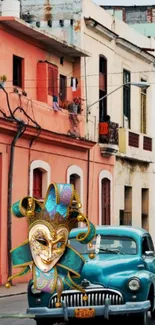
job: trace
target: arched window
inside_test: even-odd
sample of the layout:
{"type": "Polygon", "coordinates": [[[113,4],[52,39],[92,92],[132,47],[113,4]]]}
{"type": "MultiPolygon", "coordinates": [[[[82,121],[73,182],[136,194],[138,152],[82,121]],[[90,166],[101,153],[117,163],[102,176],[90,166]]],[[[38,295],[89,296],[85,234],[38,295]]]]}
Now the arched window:
{"type": "Polygon", "coordinates": [[[102,225],[110,225],[111,213],[111,201],[110,197],[111,189],[111,183],[109,179],[105,178],[103,178],[101,182],[102,194],[101,193],[102,198],[101,205],[101,211],[102,217],[101,219],[102,225]]]}
{"type": "Polygon", "coordinates": [[[33,197],[35,197],[37,199],[42,199],[43,194],[42,191],[43,193],[42,188],[42,171],[38,168],[37,168],[33,170],[33,197]]]}
{"type": "Polygon", "coordinates": [[[99,177],[99,224],[102,225],[110,225],[111,223],[112,204],[112,176],[110,172],[105,170],[103,171],[101,171],[99,177]]]}
{"type": "Polygon", "coordinates": [[[81,195],[80,191],[81,193],[80,185],[81,181],[81,177],[77,174],[71,174],[70,177],[70,184],[73,184],[75,189],[79,194],[80,195],[81,195]]]}
{"type": "Polygon", "coordinates": [[[80,167],[75,165],[71,165],[67,170],[67,183],[70,183],[74,185],[75,189],[78,193],[80,197],[82,205],[83,207],[83,171],[80,167]]]}
{"type": "Polygon", "coordinates": [[[33,160],[30,166],[30,182],[29,195],[35,197],[36,199],[43,200],[45,197],[47,189],[51,181],[51,169],[49,164],[41,160],[35,160],[34,162],[33,160]]]}

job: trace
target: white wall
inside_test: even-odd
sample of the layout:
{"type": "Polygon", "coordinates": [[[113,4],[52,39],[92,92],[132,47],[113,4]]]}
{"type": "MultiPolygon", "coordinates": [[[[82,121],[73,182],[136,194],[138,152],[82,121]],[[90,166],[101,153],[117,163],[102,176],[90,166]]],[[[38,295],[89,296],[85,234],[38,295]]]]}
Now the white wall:
{"type": "Polygon", "coordinates": [[[138,164],[138,163],[134,165],[128,162],[123,161],[119,159],[116,162],[114,174],[115,183],[114,186],[114,210],[115,224],[119,224],[119,209],[124,210],[124,186],[132,186],[132,226],[137,227],[141,227],[141,203],[142,205],[141,196],[141,192],[142,188],[149,188],[149,230],[155,243],[155,229],[154,225],[155,207],[155,185],[154,187],[155,181],[155,175],[153,172],[153,165],[147,166],[142,165],[138,164]]]}
{"type": "MultiPolygon", "coordinates": [[[[99,55],[103,55],[108,59],[107,82],[107,94],[123,84],[123,69],[131,70],[131,81],[135,82],[139,82],[142,78],[147,80],[151,85],[147,92],[147,134],[152,137],[153,131],[153,121],[155,118],[154,99],[155,93],[155,78],[153,72],[152,74],[153,65],[150,57],[150,62],[148,62],[143,58],[138,56],[135,49],[135,53],[131,53],[128,49],[124,49],[117,45],[114,40],[107,39],[104,35],[100,35],[89,29],[88,29],[83,20],[82,29],[84,33],[82,46],[86,50],[91,53],[91,57],[86,59],[86,66],[82,60],[82,69],[81,74],[84,81],[86,72],[87,90],[87,101],[88,106],[99,99],[99,55]]],[[[113,22],[113,17],[108,13],[90,0],[83,0],[83,16],[88,18],[91,17],[109,29],[117,34],[122,38],[127,40],[138,46],[150,48],[149,47],[155,48],[155,40],[145,37],[123,22],[116,19],[113,22]]],[[[123,89],[120,89],[107,98],[107,103],[108,113],[111,117],[112,121],[117,123],[121,126],[123,126],[123,89]]],[[[131,88],[131,127],[134,132],[140,132],[140,89],[133,86],[131,88]]],[[[97,139],[98,131],[99,109],[99,102],[90,108],[91,115],[89,115],[89,120],[93,117],[96,122],[95,128],[96,134],[96,141],[97,139]]],[[[92,123],[89,123],[89,133],[91,137],[94,130],[92,132],[92,123]]]]}

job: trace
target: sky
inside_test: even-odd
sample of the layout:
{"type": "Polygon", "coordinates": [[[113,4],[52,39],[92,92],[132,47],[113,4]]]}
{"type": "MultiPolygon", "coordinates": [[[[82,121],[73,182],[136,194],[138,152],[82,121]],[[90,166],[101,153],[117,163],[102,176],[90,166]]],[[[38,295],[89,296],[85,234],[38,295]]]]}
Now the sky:
{"type": "Polygon", "coordinates": [[[100,5],[127,5],[125,6],[130,5],[155,5],[155,0],[92,0],[96,3],[100,5]]]}

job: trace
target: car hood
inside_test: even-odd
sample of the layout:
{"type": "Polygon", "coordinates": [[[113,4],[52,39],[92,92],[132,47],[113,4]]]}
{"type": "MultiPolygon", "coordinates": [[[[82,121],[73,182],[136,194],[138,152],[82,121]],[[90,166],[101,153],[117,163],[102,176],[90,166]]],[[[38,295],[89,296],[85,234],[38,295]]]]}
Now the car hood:
{"type": "Polygon", "coordinates": [[[141,262],[141,258],[133,255],[131,256],[120,255],[102,254],[101,257],[98,254],[93,260],[87,259],[82,272],[82,278],[89,280],[91,283],[100,284],[105,286],[108,287],[111,283],[116,281],[116,278],[120,280],[119,282],[120,282],[138,272],[138,266],[141,262]]]}

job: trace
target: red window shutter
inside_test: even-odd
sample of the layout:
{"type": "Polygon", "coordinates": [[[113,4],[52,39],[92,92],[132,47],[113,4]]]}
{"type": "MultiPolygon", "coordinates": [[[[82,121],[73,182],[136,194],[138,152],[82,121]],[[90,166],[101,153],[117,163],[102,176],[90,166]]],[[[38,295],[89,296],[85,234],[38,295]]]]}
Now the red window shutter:
{"type": "Polygon", "coordinates": [[[99,76],[99,89],[103,91],[106,91],[106,75],[102,73],[100,73],[99,76]]]}
{"type": "Polygon", "coordinates": [[[110,203],[111,205],[110,198],[110,194],[111,188],[110,190],[111,185],[110,180],[106,178],[105,177],[102,181],[102,224],[105,225],[110,225],[111,214],[110,203]]]}
{"type": "Polygon", "coordinates": [[[42,172],[38,169],[34,169],[33,176],[33,197],[35,197],[37,199],[41,199],[42,197],[42,172]]]}
{"type": "Polygon", "coordinates": [[[53,94],[54,96],[58,96],[58,67],[54,67],[53,72],[53,78],[54,90],[53,94]]]}
{"type": "Polygon", "coordinates": [[[52,96],[58,96],[58,67],[55,66],[50,64],[48,67],[48,94],[52,96]]]}
{"type": "Polygon", "coordinates": [[[52,96],[54,93],[54,70],[52,65],[49,65],[48,68],[48,94],[52,96]]]}

